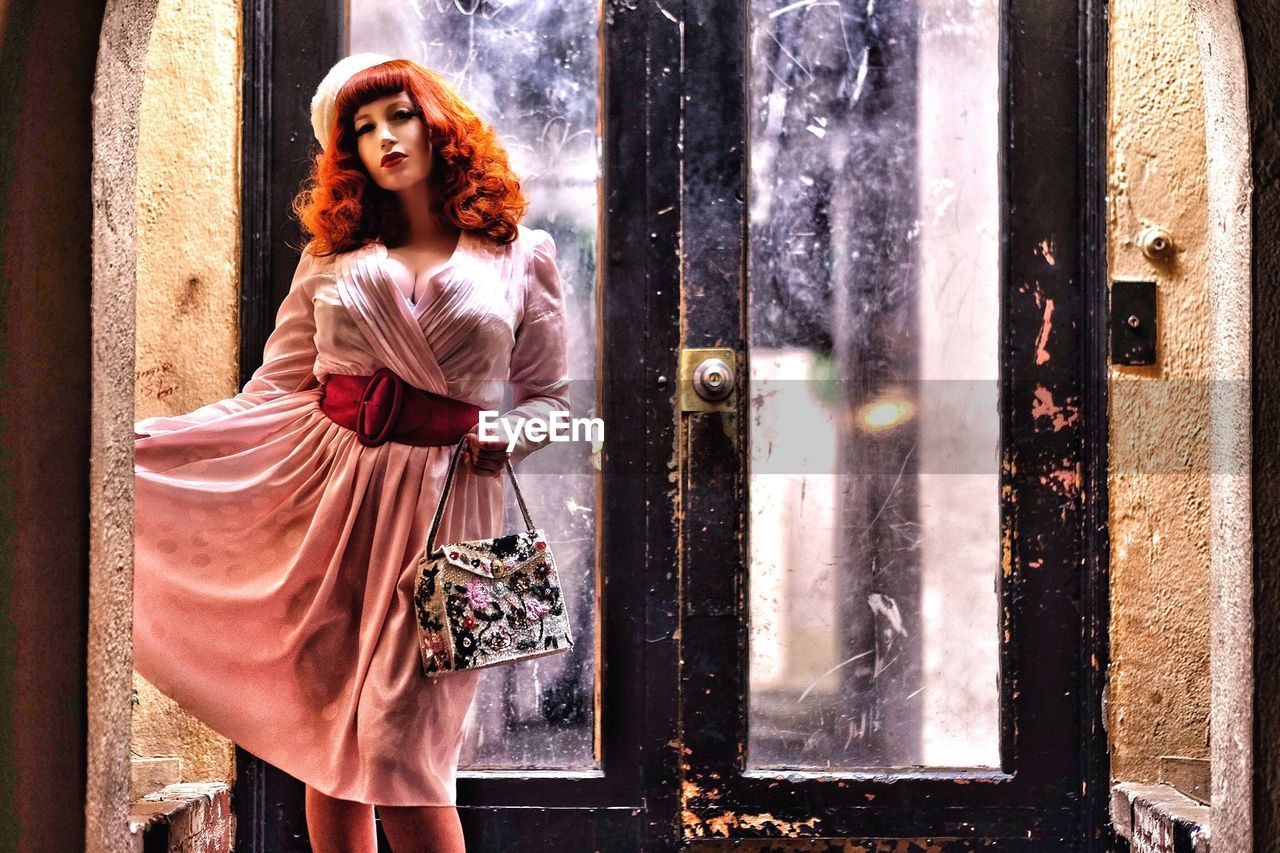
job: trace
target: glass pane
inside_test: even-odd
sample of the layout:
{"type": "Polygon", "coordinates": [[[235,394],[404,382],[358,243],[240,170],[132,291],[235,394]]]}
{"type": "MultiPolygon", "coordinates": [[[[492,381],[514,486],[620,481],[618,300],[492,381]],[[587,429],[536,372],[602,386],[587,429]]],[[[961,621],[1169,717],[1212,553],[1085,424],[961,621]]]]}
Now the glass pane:
{"type": "MultiPolygon", "coordinates": [[[[497,129],[532,207],[523,224],[548,230],[557,242],[557,261],[568,304],[573,417],[597,417],[595,387],[597,345],[596,318],[598,7],[583,0],[542,1],[513,4],[475,0],[350,0],[348,52],[375,52],[409,58],[446,75],[466,102],[497,129]]],[[[462,749],[460,769],[598,769],[594,746],[596,675],[595,525],[599,449],[584,441],[552,443],[523,461],[517,474],[534,523],[549,532],[573,626],[575,648],[564,654],[484,671],[476,700],[474,724],[462,749]]],[[[513,492],[508,484],[507,529],[524,526],[513,492]]]]}
{"type": "Polygon", "coordinates": [[[1000,568],[998,370],[998,0],[920,0],[889,3],[843,0],[752,0],[750,266],[750,676],[748,766],[752,768],[831,769],[998,766],[998,574],[1000,568]]]}

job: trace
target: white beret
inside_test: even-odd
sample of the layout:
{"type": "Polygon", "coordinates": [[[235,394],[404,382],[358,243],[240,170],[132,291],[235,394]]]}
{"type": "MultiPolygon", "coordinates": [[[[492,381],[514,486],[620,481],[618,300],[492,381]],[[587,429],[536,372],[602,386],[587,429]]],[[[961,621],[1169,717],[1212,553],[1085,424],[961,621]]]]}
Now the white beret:
{"type": "Polygon", "coordinates": [[[336,96],[346,82],[357,73],[392,59],[391,57],[373,53],[361,53],[348,56],[338,61],[321,81],[311,102],[311,121],[314,133],[322,149],[326,147],[330,130],[336,118],[336,96]]]}

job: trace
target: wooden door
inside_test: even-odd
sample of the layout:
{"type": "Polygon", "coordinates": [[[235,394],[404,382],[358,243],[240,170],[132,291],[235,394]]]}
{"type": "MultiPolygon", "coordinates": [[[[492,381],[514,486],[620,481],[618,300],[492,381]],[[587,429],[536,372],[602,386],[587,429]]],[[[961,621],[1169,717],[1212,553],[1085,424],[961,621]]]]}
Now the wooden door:
{"type": "MultiPolygon", "coordinates": [[[[501,4],[279,3],[246,3],[244,375],[251,373],[296,259],[297,231],[287,212],[312,148],[307,108],[315,83],[345,51],[401,53],[452,73],[523,159],[534,204],[528,221],[555,234],[565,277],[574,287],[574,413],[603,417],[605,444],[529,460],[532,512],[560,531],[578,596],[576,657],[533,677],[517,667],[482,688],[484,742],[466,749],[457,790],[469,849],[656,851],[708,846],[767,848],[781,838],[859,839],[877,849],[915,838],[949,849],[1105,850],[1106,757],[1099,698],[1106,658],[1105,445],[1100,204],[1100,7],[1049,0],[875,2],[501,4]],[[735,371],[730,396],[705,400],[691,376],[714,356],[735,371]]],[[[243,850],[307,850],[300,784],[242,752],[235,797],[243,850]]]]}

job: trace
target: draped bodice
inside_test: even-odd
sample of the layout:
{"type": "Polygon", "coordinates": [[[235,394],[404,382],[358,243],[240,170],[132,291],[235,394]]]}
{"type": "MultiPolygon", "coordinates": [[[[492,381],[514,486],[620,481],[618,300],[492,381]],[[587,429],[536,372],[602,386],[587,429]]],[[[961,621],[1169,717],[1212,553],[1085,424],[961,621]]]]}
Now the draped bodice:
{"type": "Polygon", "coordinates": [[[519,244],[501,246],[463,231],[456,250],[417,305],[412,304],[387,273],[388,247],[375,241],[333,258],[331,274],[317,284],[314,300],[316,315],[316,376],[322,380],[327,373],[369,373],[385,365],[416,387],[493,408],[501,402],[523,301],[522,278],[511,273],[524,270],[519,244]]]}

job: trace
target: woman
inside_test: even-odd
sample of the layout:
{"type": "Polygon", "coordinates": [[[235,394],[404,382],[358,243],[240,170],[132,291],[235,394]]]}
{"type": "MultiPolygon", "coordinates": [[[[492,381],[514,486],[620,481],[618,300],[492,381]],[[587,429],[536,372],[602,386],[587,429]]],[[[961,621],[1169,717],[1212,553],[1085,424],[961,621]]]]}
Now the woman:
{"type": "Polygon", "coordinates": [[[517,224],[527,206],[497,139],[437,74],[406,60],[358,54],[337,64],[321,85],[311,108],[321,151],[295,207],[310,237],[266,347],[262,364],[240,394],[181,416],[149,418],[136,423],[134,658],[137,671],[207,725],[305,783],[308,828],[315,851],[375,851],[374,805],[395,850],[464,850],[455,797],[455,773],[479,676],[463,671],[428,680],[421,671],[412,598],[417,560],[439,500],[452,448],[466,432],[469,465],[458,472],[437,541],[487,538],[503,533],[504,468],[547,442],[520,433],[509,455],[506,440],[479,441],[478,412],[497,409],[509,380],[517,407],[502,416],[511,426],[569,408],[563,297],[550,234],[517,224]],[[404,395],[400,413],[357,412],[359,399],[389,400],[389,388],[404,395]]]}

